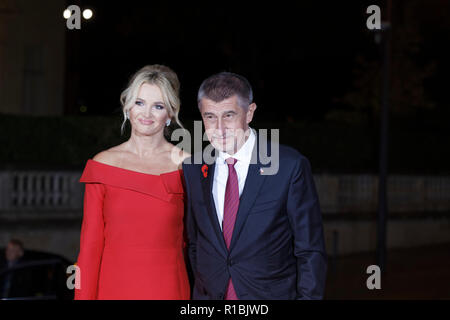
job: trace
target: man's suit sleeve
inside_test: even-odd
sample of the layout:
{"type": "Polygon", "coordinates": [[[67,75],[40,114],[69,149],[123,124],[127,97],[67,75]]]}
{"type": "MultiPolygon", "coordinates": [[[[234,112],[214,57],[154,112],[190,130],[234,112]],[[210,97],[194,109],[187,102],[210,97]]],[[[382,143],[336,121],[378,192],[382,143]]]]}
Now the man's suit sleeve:
{"type": "MultiPolygon", "coordinates": [[[[190,268],[192,273],[192,277],[194,277],[196,273],[196,247],[197,231],[197,227],[194,214],[192,208],[192,191],[187,171],[188,171],[187,166],[183,164],[183,170],[185,174],[185,178],[187,194],[186,211],[185,223],[186,223],[187,242],[187,246],[190,263],[190,268]]],[[[191,279],[192,282],[195,279],[191,279]]]]}
{"type": "Polygon", "coordinates": [[[327,259],[324,241],[322,220],[319,202],[313,178],[309,161],[305,157],[301,156],[295,160],[295,164],[292,176],[290,182],[287,205],[287,210],[294,237],[294,253],[297,259],[297,289],[298,299],[322,299],[324,294],[327,266],[327,259]]]}

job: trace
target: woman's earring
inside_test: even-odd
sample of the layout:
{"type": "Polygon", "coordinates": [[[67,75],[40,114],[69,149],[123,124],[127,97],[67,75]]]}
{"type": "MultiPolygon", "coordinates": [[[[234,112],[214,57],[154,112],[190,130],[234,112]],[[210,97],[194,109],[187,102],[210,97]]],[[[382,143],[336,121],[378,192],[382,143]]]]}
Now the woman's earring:
{"type": "Polygon", "coordinates": [[[168,119],[166,122],[166,126],[169,126],[171,122],[171,119],[168,119]]]}
{"type": "Polygon", "coordinates": [[[126,111],[125,116],[126,119],[129,119],[129,113],[130,112],[126,111]]]}

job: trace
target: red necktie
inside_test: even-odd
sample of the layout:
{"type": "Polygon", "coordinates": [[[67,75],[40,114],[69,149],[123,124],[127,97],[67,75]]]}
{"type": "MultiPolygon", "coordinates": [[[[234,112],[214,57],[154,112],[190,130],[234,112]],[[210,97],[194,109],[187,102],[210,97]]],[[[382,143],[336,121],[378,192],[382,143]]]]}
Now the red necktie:
{"type": "MultiPolygon", "coordinates": [[[[237,213],[239,205],[239,187],[237,174],[234,166],[237,160],[233,158],[226,159],[228,167],[228,177],[226,187],[224,205],[223,228],[223,233],[226,245],[229,250],[237,213]]],[[[238,300],[233,284],[230,278],[225,295],[225,300],[238,300]]]]}

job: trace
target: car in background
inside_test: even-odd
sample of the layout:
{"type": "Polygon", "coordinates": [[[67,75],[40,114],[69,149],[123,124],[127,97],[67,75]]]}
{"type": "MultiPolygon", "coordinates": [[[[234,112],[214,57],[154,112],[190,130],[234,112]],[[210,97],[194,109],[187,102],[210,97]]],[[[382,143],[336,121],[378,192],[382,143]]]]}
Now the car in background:
{"type": "Polygon", "coordinates": [[[32,250],[24,250],[24,254],[21,260],[17,264],[10,268],[7,267],[5,259],[5,248],[0,248],[0,300],[73,300],[74,294],[74,290],[70,290],[67,286],[67,280],[73,274],[67,274],[67,268],[74,264],[64,257],[56,254],[32,250]]]}

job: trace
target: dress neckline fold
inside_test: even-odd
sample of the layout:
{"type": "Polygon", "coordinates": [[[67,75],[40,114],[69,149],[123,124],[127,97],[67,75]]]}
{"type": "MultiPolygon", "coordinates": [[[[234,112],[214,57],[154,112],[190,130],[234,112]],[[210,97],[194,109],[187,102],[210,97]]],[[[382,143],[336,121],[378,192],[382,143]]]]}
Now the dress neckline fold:
{"type": "Polygon", "coordinates": [[[137,171],[120,167],[111,165],[101,162],[91,159],[90,160],[89,158],[88,163],[91,162],[97,164],[95,165],[100,165],[126,171],[129,172],[138,174],[142,174],[150,176],[154,176],[159,177],[163,175],[172,174],[173,174],[183,170],[181,169],[175,170],[173,171],[165,172],[158,174],[153,174],[137,171]]]}
{"type": "Polygon", "coordinates": [[[184,191],[182,180],[182,169],[163,173],[159,175],[144,173],[110,165],[90,159],[87,162],[81,177],[79,181],[83,183],[100,183],[111,186],[135,191],[147,194],[165,201],[171,202],[175,194],[183,195],[184,191]]]}

